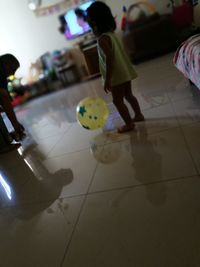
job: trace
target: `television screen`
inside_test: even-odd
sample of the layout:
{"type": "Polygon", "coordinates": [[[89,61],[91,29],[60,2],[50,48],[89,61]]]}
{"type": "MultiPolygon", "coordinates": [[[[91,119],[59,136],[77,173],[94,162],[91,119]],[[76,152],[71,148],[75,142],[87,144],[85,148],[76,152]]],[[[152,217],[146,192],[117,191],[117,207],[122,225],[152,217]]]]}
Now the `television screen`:
{"type": "Polygon", "coordinates": [[[93,0],[92,0],[82,4],[78,7],[74,9],[69,10],[64,16],[65,22],[66,22],[65,27],[65,34],[66,38],[70,40],[87,33],[90,31],[90,28],[88,24],[85,20],[84,18],[85,14],[85,12],[90,5],[95,1],[93,0]]]}

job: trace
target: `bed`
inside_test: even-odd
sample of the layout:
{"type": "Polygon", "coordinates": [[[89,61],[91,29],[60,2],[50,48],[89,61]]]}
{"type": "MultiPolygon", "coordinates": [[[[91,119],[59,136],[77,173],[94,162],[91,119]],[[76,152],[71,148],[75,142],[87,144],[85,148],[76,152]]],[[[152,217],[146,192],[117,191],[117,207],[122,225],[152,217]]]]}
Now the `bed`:
{"type": "Polygon", "coordinates": [[[200,89],[200,34],[198,34],[191,37],[184,42],[178,49],[175,54],[174,59],[174,63],[178,70],[182,72],[187,79],[188,79],[200,89]]]}

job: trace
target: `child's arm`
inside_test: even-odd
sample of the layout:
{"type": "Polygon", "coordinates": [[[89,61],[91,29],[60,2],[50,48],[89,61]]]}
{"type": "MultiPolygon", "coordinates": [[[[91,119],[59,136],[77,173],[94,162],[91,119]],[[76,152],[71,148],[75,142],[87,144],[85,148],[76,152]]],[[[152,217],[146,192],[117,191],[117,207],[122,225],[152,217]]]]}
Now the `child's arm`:
{"type": "Polygon", "coordinates": [[[99,45],[105,54],[106,58],[106,75],[104,87],[105,92],[108,93],[109,90],[110,92],[112,88],[111,83],[112,76],[113,64],[113,57],[112,44],[110,38],[107,36],[102,36],[99,40],[99,45]]]}
{"type": "Polygon", "coordinates": [[[7,116],[11,122],[15,130],[19,135],[22,138],[24,134],[24,128],[18,121],[15,114],[12,106],[11,103],[8,93],[4,88],[0,88],[0,94],[1,104],[7,116]]]}

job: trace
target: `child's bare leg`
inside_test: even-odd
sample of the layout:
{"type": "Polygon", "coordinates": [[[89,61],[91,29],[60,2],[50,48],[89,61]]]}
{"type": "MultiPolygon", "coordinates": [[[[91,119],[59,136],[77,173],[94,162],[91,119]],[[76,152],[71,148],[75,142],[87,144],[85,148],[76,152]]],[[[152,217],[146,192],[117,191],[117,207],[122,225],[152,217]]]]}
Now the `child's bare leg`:
{"type": "Polygon", "coordinates": [[[127,82],[125,85],[125,98],[130,104],[132,108],[135,113],[135,116],[134,121],[136,122],[140,121],[144,121],[144,117],[141,111],[140,106],[137,99],[132,93],[131,86],[131,82],[127,82]]]}
{"type": "Polygon", "coordinates": [[[134,129],[134,124],[132,120],[128,109],[124,102],[124,97],[125,89],[123,85],[121,85],[113,88],[112,89],[113,102],[117,109],[120,115],[124,121],[125,123],[125,125],[119,128],[118,131],[120,133],[122,133],[130,131],[134,129]]]}

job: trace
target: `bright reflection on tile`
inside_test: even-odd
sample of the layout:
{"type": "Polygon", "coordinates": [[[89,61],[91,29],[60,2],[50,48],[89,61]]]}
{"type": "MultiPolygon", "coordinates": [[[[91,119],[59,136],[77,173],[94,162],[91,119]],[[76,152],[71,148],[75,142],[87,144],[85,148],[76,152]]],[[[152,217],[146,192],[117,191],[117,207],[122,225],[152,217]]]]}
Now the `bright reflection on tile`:
{"type": "Polygon", "coordinates": [[[0,172],[0,184],[7,196],[10,201],[12,198],[12,193],[11,189],[9,185],[6,181],[1,174],[0,172]]]}
{"type": "Polygon", "coordinates": [[[33,168],[32,167],[29,162],[25,159],[24,160],[25,162],[32,172],[34,172],[33,168]]]}

